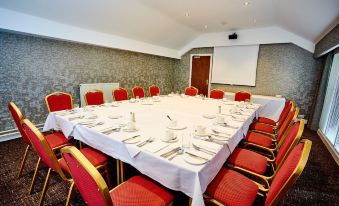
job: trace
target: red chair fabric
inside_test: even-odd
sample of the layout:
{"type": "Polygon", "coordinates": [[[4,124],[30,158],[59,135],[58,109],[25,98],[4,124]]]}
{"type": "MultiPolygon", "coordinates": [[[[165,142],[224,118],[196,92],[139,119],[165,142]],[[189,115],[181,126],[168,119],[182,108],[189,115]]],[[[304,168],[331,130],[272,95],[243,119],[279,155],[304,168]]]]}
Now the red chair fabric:
{"type": "Polygon", "coordinates": [[[256,130],[267,133],[272,134],[276,133],[274,132],[274,128],[270,125],[259,123],[253,123],[255,124],[251,124],[250,129],[252,130],[256,130]]]}
{"type": "Polygon", "coordinates": [[[251,206],[255,201],[258,190],[258,186],[252,181],[246,177],[230,169],[222,168],[214,179],[209,185],[206,190],[206,194],[215,199],[219,201],[225,205],[240,206],[251,206]]]}
{"type": "Polygon", "coordinates": [[[17,106],[12,102],[11,101],[8,105],[8,108],[15,123],[23,139],[26,144],[31,145],[30,141],[23,130],[21,123],[21,122],[25,117],[17,106]]]}
{"type": "Polygon", "coordinates": [[[87,105],[99,105],[104,104],[104,95],[102,91],[97,90],[95,91],[89,91],[85,93],[85,100],[87,105]]]}
{"type": "Polygon", "coordinates": [[[252,151],[245,149],[240,148],[236,148],[232,153],[229,158],[228,157],[227,163],[249,170],[258,174],[264,174],[267,168],[267,158],[264,156],[252,151]]]}
{"type": "Polygon", "coordinates": [[[218,89],[214,89],[210,91],[210,98],[217,99],[223,99],[224,95],[224,91],[218,89]]]}
{"type": "Polygon", "coordinates": [[[47,106],[49,112],[59,111],[62,110],[71,109],[73,108],[73,104],[72,97],[70,94],[62,92],[55,92],[51,94],[50,94],[45,97],[45,99],[47,106]]]}
{"type": "MultiPolygon", "coordinates": [[[[278,122],[278,123],[282,123],[284,121],[288,114],[291,109],[292,105],[292,100],[288,100],[285,104],[285,105],[279,117],[278,122]]],[[[272,126],[276,124],[277,123],[273,120],[265,117],[259,117],[257,121],[256,122],[264,123],[267,124],[272,125],[272,126]]],[[[280,128],[279,126],[278,128],[280,128]]]]}
{"type": "Polygon", "coordinates": [[[154,96],[159,96],[160,94],[160,88],[158,86],[154,85],[153,85],[149,87],[149,94],[151,97],[154,96]]]}
{"type": "Polygon", "coordinates": [[[127,90],[123,88],[118,88],[120,89],[115,89],[113,92],[113,96],[115,101],[121,101],[128,100],[128,94],[127,90]]]}
{"type": "Polygon", "coordinates": [[[58,132],[54,132],[56,133],[52,133],[44,136],[45,138],[45,139],[51,148],[54,149],[59,147],[63,145],[67,145],[68,143],[68,139],[62,134],[64,133],[58,132]]]}
{"type": "Polygon", "coordinates": [[[238,91],[240,92],[236,92],[235,95],[235,101],[246,101],[246,100],[250,101],[251,97],[251,94],[249,92],[243,91],[238,91]]]}
{"type": "Polygon", "coordinates": [[[192,86],[190,87],[186,87],[184,93],[185,91],[185,95],[192,96],[196,96],[198,93],[198,89],[192,86]]]}
{"type": "Polygon", "coordinates": [[[266,135],[260,133],[254,132],[248,132],[246,136],[245,141],[259,145],[264,147],[269,148],[272,146],[273,140],[272,142],[272,137],[270,137],[266,135]]]}
{"type": "Polygon", "coordinates": [[[135,97],[143,98],[145,97],[145,93],[143,88],[138,86],[134,87],[133,86],[132,91],[133,97],[137,98],[135,97]]]}
{"type": "Polygon", "coordinates": [[[264,117],[259,117],[257,121],[256,122],[268,124],[274,126],[276,122],[274,120],[264,117]]]}
{"type": "Polygon", "coordinates": [[[141,176],[134,176],[116,188],[109,192],[113,203],[113,205],[123,206],[128,205],[157,205],[162,206],[169,205],[173,200],[173,196],[160,186],[152,181],[141,176]]]}

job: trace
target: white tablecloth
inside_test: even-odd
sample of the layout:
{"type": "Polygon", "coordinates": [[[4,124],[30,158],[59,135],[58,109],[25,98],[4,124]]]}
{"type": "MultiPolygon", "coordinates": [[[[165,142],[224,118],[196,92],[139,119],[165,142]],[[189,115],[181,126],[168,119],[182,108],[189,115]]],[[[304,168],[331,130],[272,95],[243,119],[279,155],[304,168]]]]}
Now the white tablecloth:
{"type": "MultiPolygon", "coordinates": [[[[270,96],[256,95],[252,95],[251,98],[251,102],[256,104],[260,104],[262,106],[261,107],[258,112],[260,117],[266,117],[271,119],[275,121],[278,121],[280,115],[285,105],[285,98],[279,97],[270,96]]],[[[225,98],[226,98],[230,100],[234,100],[234,93],[229,92],[225,92],[225,98]]]]}
{"type": "MultiPolygon", "coordinates": [[[[207,99],[203,100],[195,97],[166,96],[160,98],[160,102],[155,102],[151,105],[145,105],[141,102],[133,103],[126,101],[119,103],[117,107],[113,106],[103,106],[91,108],[94,111],[84,111],[82,108],[77,114],[57,115],[62,113],[50,113],[44,125],[44,130],[55,129],[61,129],[66,136],[71,136],[113,157],[131,165],[144,174],[155,180],[168,188],[183,192],[190,197],[192,197],[192,206],[204,205],[203,195],[208,185],[213,179],[229,156],[247,132],[250,124],[254,118],[259,114],[257,112],[260,105],[247,105],[253,109],[243,109],[242,113],[246,113],[246,115],[235,114],[229,115],[235,109],[239,110],[239,102],[225,102],[218,100],[207,99]],[[160,155],[177,147],[181,147],[182,138],[190,138],[191,143],[199,144],[216,151],[217,155],[208,155],[200,151],[193,152],[202,156],[212,158],[206,164],[200,165],[193,165],[186,162],[185,157],[186,154],[178,156],[171,161],[160,156],[160,155]],[[197,125],[205,125],[208,129],[215,128],[226,131],[231,137],[225,145],[221,145],[196,138],[194,134],[197,125]],[[179,125],[188,127],[182,130],[173,130],[177,135],[179,140],[174,143],[165,143],[161,140],[164,136],[170,120],[165,116],[167,115],[178,121],[179,125]],[[114,127],[123,125],[130,120],[130,112],[135,112],[137,132],[124,132],[123,130],[106,135],[100,132],[110,127],[114,127]],[[221,106],[221,115],[223,115],[227,123],[232,126],[241,126],[237,129],[231,128],[227,128],[215,125],[215,119],[208,119],[203,117],[203,114],[216,114],[218,111],[218,106],[221,106]],[[126,144],[122,140],[140,133],[140,140],[144,140],[152,136],[156,140],[142,147],[137,147],[136,144],[126,144]],[[96,115],[98,118],[93,121],[100,122],[104,122],[104,124],[89,128],[84,125],[79,124],[80,122],[91,121],[90,117],[96,115]],[[71,121],[68,118],[85,115],[85,118],[71,121]],[[110,119],[111,115],[121,115],[122,117],[118,119],[110,119]],[[235,117],[244,119],[244,122],[236,121],[235,117]],[[161,151],[155,151],[154,147],[158,147],[161,151]]],[[[192,145],[188,150],[193,150],[192,145]]]]}

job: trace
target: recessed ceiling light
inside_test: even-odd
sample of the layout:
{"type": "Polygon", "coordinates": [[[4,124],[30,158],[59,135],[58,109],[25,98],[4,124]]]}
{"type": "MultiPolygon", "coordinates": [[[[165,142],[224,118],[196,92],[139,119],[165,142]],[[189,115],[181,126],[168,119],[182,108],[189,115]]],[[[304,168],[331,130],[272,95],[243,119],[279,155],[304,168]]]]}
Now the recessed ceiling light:
{"type": "Polygon", "coordinates": [[[251,2],[247,2],[247,1],[243,3],[243,7],[244,5],[245,7],[249,5],[250,3],[251,2]]]}
{"type": "Polygon", "coordinates": [[[208,25],[204,25],[204,28],[207,29],[208,27],[208,25]]]}
{"type": "Polygon", "coordinates": [[[189,17],[189,12],[186,11],[185,14],[186,17],[189,17]]]}

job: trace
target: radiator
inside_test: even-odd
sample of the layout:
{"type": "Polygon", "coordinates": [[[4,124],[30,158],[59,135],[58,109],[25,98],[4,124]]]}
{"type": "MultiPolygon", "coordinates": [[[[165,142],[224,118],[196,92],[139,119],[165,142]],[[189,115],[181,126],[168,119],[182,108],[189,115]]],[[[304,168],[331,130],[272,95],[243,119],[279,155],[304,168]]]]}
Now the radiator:
{"type": "Polygon", "coordinates": [[[105,101],[113,102],[112,92],[114,89],[119,88],[119,83],[95,83],[93,84],[80,84],[80,94],[81,106],[82,106],[86,105],[84,97],[84,95],[87,91],[96,90],[96,89],[99,90],[103,91],[105,101]]]}

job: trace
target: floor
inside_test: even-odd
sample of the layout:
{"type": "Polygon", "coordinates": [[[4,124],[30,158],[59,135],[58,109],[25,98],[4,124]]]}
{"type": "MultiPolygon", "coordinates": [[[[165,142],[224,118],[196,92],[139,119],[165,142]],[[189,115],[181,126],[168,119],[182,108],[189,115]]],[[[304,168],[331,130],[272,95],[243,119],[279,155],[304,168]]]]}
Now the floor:
{"type": "MultiPolygon", "coordinates": [[[[306,129],[303,136],[313,141],[311,155],[305,169],[300,177],[292,188],[279,204],[282,205],[339,205],[339,168],[326,148],[316,133],[306,129]]],[[[36,205],[38,201],[40,192],[47,170],[43,168],[39,174],[34,193],[28,196],[28,190],[33,173],[35,164],[38,158],[31,150],[22,177],[17,178],[18,166],[22,155],[26,147],[25,143],[20,139],[0,143],[0,205],[36,205]]],[[[55,173],[51,179],[49,188],[45,200],[45,205],[64,205],[68,189],[67,183],[62,182],[55,173]]],[[[187,205],[187,198],[181,192],[174,192],[176,199],[175,206],[187,205]]],[[[84,205],[80,195],[76,193],[72,203],[74,205],[84,205]]],[[[138,173],[128,166],[128,177],[138,173]]]]}

